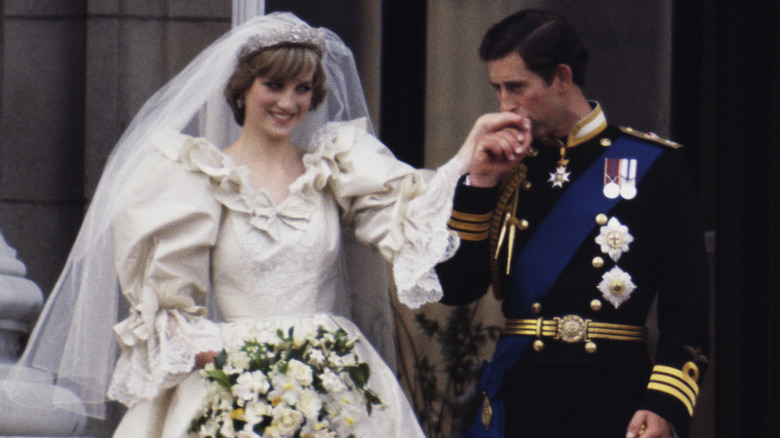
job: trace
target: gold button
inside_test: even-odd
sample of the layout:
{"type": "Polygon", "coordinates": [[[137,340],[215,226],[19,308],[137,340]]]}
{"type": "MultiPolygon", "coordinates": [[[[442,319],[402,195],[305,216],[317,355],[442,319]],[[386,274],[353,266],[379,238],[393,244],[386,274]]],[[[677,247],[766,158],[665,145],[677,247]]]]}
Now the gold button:
{"type": "Polygon", "coordinates": [[[540,313],[542,309],[542,305],[538,302],[536,302],[532,304],[531,309],[533,313],[538,314],[540,313]]]}
{"type": "Polygon", "coordinates": [[[598,214],[596,217],[596,223],[600,225],[605,225],[608,221],[608,219],[606,215],[602,213],[603,214],[598,214]]]}
{"type": "Polygon", "coordinates": [[[530,190],[532,183],[528,180],[524,180],[521,184],[521,188],[524,190],[530,190]]]}
{"type": "Polygon", "coordinates": [[[544,348],[544,342],[541,340],[535,340],[533,344],[533,349],[538,352],[542,351],[544,348]]]}
{"type": "Polygon", "coordinates": [[[604,264],[604,259],[598,256],[592,260],[592,263],[595,268],[601,268],[604,264]]]}
{"type": "Polygon", "coordinates": [[[587,342],[585,346],[585,350],[587,353],[592,354],[596,352],[597,351],[597,347],[595,343],[591,341],[592,342],[587,342]]]}
{"type": "Polygon", "coordinates": [[[528,156],[532,157],[536,157],[538,155],[538,151],[537,149],[532,147],[529,151],[528,156]]]}
{"type": "Polygon", "coordinates": [[[602,303],[599,299],[595,299],[591,301],[590,306],[593,311],[600,311],[602,308],[602,303]]]}
{"type": "Polygon", "coordinates": [[[529,225],[529,222],[525,219],[521,219],[518,221],[517,228],[520,230],[524,230],[528,229],[529,225]]]}
{"type": "Polygon", "coordinates": [[[605,137],[600,140],[600,144],[605,147],[609,147],[612,143],[610,139],[605,137]]]}

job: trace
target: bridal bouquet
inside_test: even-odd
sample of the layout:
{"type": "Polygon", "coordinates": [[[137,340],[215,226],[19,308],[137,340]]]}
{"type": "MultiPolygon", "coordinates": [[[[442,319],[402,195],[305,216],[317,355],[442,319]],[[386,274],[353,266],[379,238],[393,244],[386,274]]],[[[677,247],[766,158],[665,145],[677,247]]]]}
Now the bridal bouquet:
{"type": "Polygon", "coordinates": [[[192,437],[230,438],[272,438],[295,437],[300,438],[355,437],[352,426],[370,416],[373,406],[381,404],[381,399],[366,386],[370,372],[368,364],[362,361],[353,351],[356,339],[350,339],[343,329],[332,331],[320,327],[314,332],[299,337],[291,327],[286,334],[281,330],[263,340],[248,337],[239,348],[223,350],[213,364],[200,371],[211,387],[201,412],[190,424],[189,432],[192,437]]]}

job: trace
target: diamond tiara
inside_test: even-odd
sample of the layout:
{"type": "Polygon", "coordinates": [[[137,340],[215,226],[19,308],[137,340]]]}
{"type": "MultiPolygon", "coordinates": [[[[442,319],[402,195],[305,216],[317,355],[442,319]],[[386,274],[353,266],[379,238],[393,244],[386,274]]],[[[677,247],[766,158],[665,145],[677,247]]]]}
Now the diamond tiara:
{"type": "Polygon", "coordinates": [[[318,29],[309,26],[299,25],[294,25],[281,30],[252,36],[239,52],[239,58],[242,58],[252,53],[261,49],[287,43],[309,45],[314,46],[320,54],[324,49],[326,42],[323,32],[318,29]]]}

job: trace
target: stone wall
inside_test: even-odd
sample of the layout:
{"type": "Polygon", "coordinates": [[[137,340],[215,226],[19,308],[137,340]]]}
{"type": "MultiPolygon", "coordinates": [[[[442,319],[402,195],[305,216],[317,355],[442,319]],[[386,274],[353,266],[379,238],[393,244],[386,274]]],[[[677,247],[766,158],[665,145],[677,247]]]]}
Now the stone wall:
{"type": "Polygon", "coordinates": [[[123,130],[146,99],[184,66],[203,48],[231,27],[231,3],[227,1],[189,0],[144,1],[138,0],[4,0],[2,11],[2,120],[0,142],[0,226],[10,245],[18,250],[19,258],[27,265],[30,277],[47,293],[54,285],[80,224],[83,213],[94,190],[109,152],[123,130]]]}

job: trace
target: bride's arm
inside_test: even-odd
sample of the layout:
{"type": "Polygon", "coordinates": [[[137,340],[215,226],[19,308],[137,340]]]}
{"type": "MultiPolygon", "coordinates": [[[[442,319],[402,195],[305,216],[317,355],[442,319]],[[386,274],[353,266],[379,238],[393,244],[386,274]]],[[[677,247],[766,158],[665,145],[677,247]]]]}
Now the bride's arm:
{"type": "Polygon", "coordinates": [[[180,164],[155,152],[136,177],[129,181],[121,194],[123,207],[115,223],[115,263],[122,292],[130,304],[129,316],[114,327],[121,349],[109,391],[109,396],[129,406],[141,400],[156,397],[163,389],[176,385],[195,367],[198,353],[221,349],[221,339],[216,324],[207,319],[204,305],[210,282],[210,252],[216,240],[221,208],[214,199],[206,176],[186,169],[180,164]]]}
{"type": "Polygon", "coordinates": [[[447,227],[451,212],[453,195],[458,179],[472,166],[472,156],[486,134],[499,130],[508,116],[502,115],[497,117],[480,119],[459,153],[436,171],[415,169],[400,161],[375,137],[365,132],[357,121],[347,123],[323,136],[316,153],[306,158],[311,166],[318,166],[344,212],[344,222],[355,227],[355,235],[360,242],[371,244],[378,249],[385,259],[393,263],[393,275],[400,301],[411,307],[417,307],[425,303],[437,301],[442,297],[441,287],[432,267],[449,257],[458,247],[458,238],[447,227]]]}

